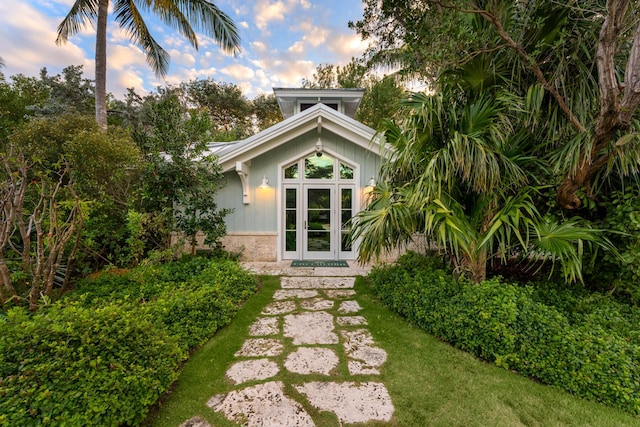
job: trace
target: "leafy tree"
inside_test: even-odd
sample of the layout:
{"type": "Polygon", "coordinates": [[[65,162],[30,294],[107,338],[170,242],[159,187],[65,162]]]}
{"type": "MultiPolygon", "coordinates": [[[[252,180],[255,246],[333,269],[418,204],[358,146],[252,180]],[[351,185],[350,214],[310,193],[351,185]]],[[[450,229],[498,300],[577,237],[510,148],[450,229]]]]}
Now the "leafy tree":
{"type": "Polygon", "coordinates": [[[257,127],[259,131],[266,129],[269,127],[274,125],[283,120],[282,114],[274,94],[264,95],[266,94],[259,94],[252,102],[253,110],[253,114],[256,120],[257,127]]]}
{"type": "Polygon", "coordinates": [[[302,87],[309,89],[330,89],[339,87],[337,79],[336,70],[340,68],[330,64],[321,64],[317,66],[312,78],[304,78],[302,81],[302,87]]]}
{"type": "Polygon", "coordinates": [[[188,101],[197,108],[205,110],[212,122],[213,138],[218,141],[233,141],[243,139],[252,134],[251,118],[252,114],[252,105],[244,96],[241,90],[237,85],[228,83],[218,83],[209,78],[202,80],[193,80],[187,83],[183,83],[181,87],[188,101]]]}
{"type": "Polygon", "coordinates": [[[63,69],[62,75],[58,74],[54,76],[48,75],[46,68],[42,68],[40,72],[40,79],[35,82],[43,92],[47,94],[46,98],[41,103],[29,106],[33,116],[51,116],[69,113],[83,115],[91,114],[94,109],[95,102],[93,82],[83,77],[83,66],[68,66],[63,69]]]}
{"type": "Polygon", "coordinates": [[[640,83],[640,27],[635,3],[628,0],[590,1],[580,3],[539,0],[524,2],[479,2],[471,0],[421,1],[407,3],[395,0],[367,1],[363,20],[349,24],[365,38],[377,41],[368,52],[369,63],[399,66],[402,73],[432,81],[443,73],[474,61],[478,66],[475,74],[494,75],[514,93],[537,101],[525,124],[538,119],[540,140],[548,144],[543,151],[552,152],[551,161],[560,179],[557,202],[565,209],[575,210],[582,206],[581,191],[594,200],[598,194],[595,185],[602,175],[615,171],[622,177],[637,173],[639,159],[637,114],[640,98],[637,88],[640,83]],[[479,55],[485,58],[484,64],[475,60],[479,55]]]}
{"type": "Polygon", "coordinates": [[[0,73],[0,141],[9,135],[15,127],[26,121],[29,113],[28,107],[36,104],[42,101],[46,96],[44,92],[38,88],[33,78],[28,78],[21,75],[16,76],[12,76],[12,82],[8,82],[2,73],[0,73]]]}
{"type": "MultiPolygon", "coordinates": [[[[179,31],[194,48],[198,48],[196,31],[200,31],[220,45],[225,52],[234,53],[239,50],[239,38],[236,27],[232,20],[214,4],[206,0],[137,1],[113,0],[115,20],[126,32],[132,41],[145,52],[147,63],[158,76],[165,76],[169,66],[169,55],[153,37],[142,16],[142,12],[151,12],[167,25],[179,31]]],[[[76,0],[68,14],[58,26],[56,43],[63,43],[90,23],[96,28],[96,71],[95,75],[96,87],[96,120],[103,129],[107,127],[106,67],[107,60],[106,51],[108,0],[76,0]]]]}
{"type": "Polygon", "coordinates": [[[152,124],[135,130],[134,137],[139,145],[147,155],[148,162],[142,178],[141,197],[139,209],[151,217],[149,221],[159,225],[153,230],[148,230],[168,248],[170,232],[179,231],[187,238],[194,253],[197,243],[197,233],[201,230],[205,235],[205,244],[214,244],[226,231],[223,218],[230,211],[217,209],[214,199],[214,195],[222,183],[222,173],[215,157],[210,155],[206,155],[207,145],[211,137],[212,123],[207,113],[199,110],[188,110],[185,104],[175,92],[180,90],[167,90],[161,92],[155,101],[148,98],[146,112],[147,116],[143,122],[152,124]]]}
{"type": "Polygon", "coordinates": [[[63,69],[62,73],[53,76],[49,75],[46,68],[41,69],[39,77],[27,77],[21,74],[11,76],[10,81],[5,81],[4,77],[0,72],[0,136],[9,134],[14,127],[34,117],[49,116],[55,116],[69,113],[82,115],[91,113],[94,108],[93,83],[83,77],[82,66],[70,66],[63,69]]]}
{"type": "Polygon", "coordinates": [[[399,100],[403,98],[406,92],[404,88],[399,84],[394,76],[386,76],[379,80],[376,80],[368,85],[356,115],[356,119],[369,126],[377,130],[381,123],[385,119],[393,118],[398,110],[399,106],[399,100]]]}
{"type": "Polygon", "coordinates": [[[81,238],[85,221],[93,217],[97,206],[110,206],[113,216],[118,211],[111,204],[125,197],[117,193],[125,188],[129,170],[139,159],[139,153],[129,137],[121,132],[103,133],[92,118],[69,114],[51,118],[35,118],[21,125],[0,145],[2,164],[0,175],[0,215],[2,226],[0,232],[0,301],[3,305],[10,300],[25,299],[33,310],[43,301],[54,297],[57,290],[65,287],[70,279],[77,256],[87,252],[81,238]]]}
{"type": "Polygon", "coordinates": [[[0,155],[2,170],[0,174],[0,251],[0,304],[15,303],[17,299],[26,299],[31,310],[36,310],[42,298],[50,298],[54,293],[56,282],[63,286],[69,278],[69,269],[64,267],[75,255],[82,226],[82,204],[74,188],[74,182],[70,174],[70,163],[63,159],[52,170],[33,172],[32,167],[38,162],[37,158],[26,156],[22,149],[13,143],[9,143],[0,155]]]}

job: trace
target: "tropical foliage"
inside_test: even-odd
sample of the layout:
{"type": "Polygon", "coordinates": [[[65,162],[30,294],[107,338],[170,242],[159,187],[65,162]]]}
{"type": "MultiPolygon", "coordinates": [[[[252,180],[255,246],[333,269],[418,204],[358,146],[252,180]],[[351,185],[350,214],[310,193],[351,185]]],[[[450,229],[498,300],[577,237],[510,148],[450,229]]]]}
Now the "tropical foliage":
{"type": "Polygon", "coordinates": [[[505,91],[483,92],[477,96],[446,83],[436,95],[415,94],[403,103],[402,120],[399,124],[387,120],[384,128],[386,160],[382,167],[381,178],[384,183],[373,190],[371,204],[356,217],[353,238],[362,238],[360,257],[366,261],[413,239],[415,233],[421,233],[450,256],[459,275],[464,274],[475,283],[485,280],[487,262],[494,258],[527,257],[561,263],[565,279],[582,280],[582,244],[599,241],[596,231],[573,220],[559,224],[539,211],[535,201],[540,185],[539,178],[548,175],[542,163],[533,155],[534,137],[525,129],[516,132],[514,125],[524,110],[525,101],[505,91]]]}
{"type": "Polygon", "coordinates": [[[350,25],[364,38],[377,40],[366,55],[371,65],[383,64],[398,66],[401,75],[433,82],[448,71],[474,65],[478,89],[489,80],[508,86],[511,92],[523,96],[529,93],[539,107],[527,121],[539,122],[537,138],[546,146],[541,152],[550,155],[554,172],[558,177],[557,198],[561,208],[576,210],[584,205],[586,197],[596,201],[602,177],[612,172],[624,177],[637,172],[639,156],[637,115],[640,98],[637,91],[640,59],[640,29],[636,3],[628,0],[573,2],[554,2],[546,0],[519,2],[484,2],[461,0],[403,2],[395,0],[366,1],[363,19],[350,25]]]}

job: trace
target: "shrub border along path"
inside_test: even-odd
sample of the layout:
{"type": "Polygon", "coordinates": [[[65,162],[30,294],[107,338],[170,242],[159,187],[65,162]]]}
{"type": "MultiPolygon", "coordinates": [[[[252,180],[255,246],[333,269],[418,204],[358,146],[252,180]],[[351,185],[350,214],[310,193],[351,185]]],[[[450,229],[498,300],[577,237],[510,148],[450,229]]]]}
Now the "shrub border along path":
{"type": "MultiPolygon", "coordinates": [[[[638,426],[640,420],[619,410],[574,397],[556,388],[542,385],[488,363],[483,362],[434,338],[422,330],[411,325],[381,304],[363,279],[357,279],[355,287],[357,294],[355,298],[362,308],[361,314],[367,319],[370,331],[377,345],[389,353],[378,380],[386,385],[395,408],[394,418],[388,423],[375,422],[356,425],[431,426],[448,426],[452,425],[485,426],[551,425],[556,426],[638,426]]],[[[147,420],[144,425],[175,427],[196,414],[201,414],[213,425],[220,427],[237,425],[204,405],[212,395],[229,392],[233,387],[225,377],[227,370],[234,362],[235,355],[247,337],[247,332],[279,287],[279,277],[262,276],[262,289],[247,302],[233,322],[222,330],[188,361],[172,393],[163,400],[158,412],[147,420]]],[[[305,402],[303,406],[321,426],[339,426],[336,416],[325,412],[319,412],[305,402]]],[[[286,388],[287,395],[298,396],[295,390],[286,388]]]]}

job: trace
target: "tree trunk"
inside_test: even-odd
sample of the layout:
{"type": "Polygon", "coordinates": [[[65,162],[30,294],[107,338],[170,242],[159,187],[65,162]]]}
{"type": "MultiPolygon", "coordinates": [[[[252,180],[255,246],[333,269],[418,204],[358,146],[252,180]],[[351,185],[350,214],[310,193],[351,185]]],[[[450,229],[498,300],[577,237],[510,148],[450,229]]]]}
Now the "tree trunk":
{"type": "Polygon", "coordinates": [[[631,119],[640,105],[640,24],[634,31],[632,44],[626,66],[624,85],[620,84],[616,70],[616,57],[620,35],[624,28],[625,17],[628,12],[629,0],[609,0],[606,7],[607,13],[600,32],[596,53],[600,99],[600,108],[595,122],[593,148],[590,152],[583,152],[581,165],[567,175],[559,187],[557,197],[559,205],[564,209],[573,210],[581,208],[582,202],[576,193],[584,186],[588,197],[594,197],[591,190],[592,181],[597,174],[609,161],[612,156],[620,156],[620,152],[610,148],[618,132],[628,130],[631,124],[631,119]]]}
{"type": "Polygon", "coordinates": [[[106,86],[106,65],[107,59],[106,57],[107,19],[109,0],[99,0],[96,33],[95,66],[95,105],[96,121],[103,130],[106,130],[107,126],[106,86]]]}
{"type": "Polygon", "coordinates": [[[469,260],[466,267],[467,273],[469,278],[473,284],[478,284],[486,279],[487,263],[487,255],[486,251],[482,250],[477,255],[474,259],[469,260]]]}

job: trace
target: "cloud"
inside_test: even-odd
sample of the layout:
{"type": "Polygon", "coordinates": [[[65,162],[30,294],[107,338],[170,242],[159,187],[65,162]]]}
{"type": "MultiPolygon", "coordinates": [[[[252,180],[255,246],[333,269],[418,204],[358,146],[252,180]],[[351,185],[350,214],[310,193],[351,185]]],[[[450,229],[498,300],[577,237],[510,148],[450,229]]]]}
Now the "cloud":
{"type": "Polygon", "coordinates": [[[274,21],[284,21],[285,13],[285,4],[281,1],[271,2],[268,0],[258,0],[254,6],[255,22],[257,27],[264,32],[269,24],[274,21]]]}
{"type": "Polygon", "coordinates": [[[250,46],[251,50],[257,53],[263,53],[267,52],[268,49],[266,44],[262,41],[255,41],[250,43],[250,46]]]}
{"type": "Polygon", "coordinates": [[[3,71],[8,75],[22,73],[26,75],[37,75],[40,69],[45,66],[55,74],[65,67],[71,65],[83,65],[86,71],[91,71],[93,62],[73,40],[56,47],[55,41],[57,37],[56,28],[62,18],[58,18],[47,16],[36,8],[19,0],[2,0],[0,4],[0,45],[3,49],[0,53],[4,60],[6,67],[3,71]]]}
{"type": "Polygon", "coordinates": [[[245,80],[253,78],[255,74],[254,70],[252,68],[238,64],[234,64],[220,69],[221,73],[226,75],[232,77],[237,80],[245,80]]]}
{"type": "Polygon", "coordinates": [[[308,34],[303,37],[303,41],[313,47],[317,47],[326,44],[327,40],[331,38],[331,33],[329,29],[318,27],[314,27],[308,34]]]}
{"type": "Polygon", "coordinates": [[[111,87],[116,88],[118,93],[116,97],[119,97],[126,93],[126,89],[131,87],[136,88],[137,94],[145,94],[144,85],[145,82],[143,77],[144,73],[140,72],[140,70],[130,69],[118,72],[108,72],[108,80],[112,81],[111,87]]]}
{"type": "Polygon", "coordinates": [[[305,49],[305,43],[302,41],[297,41],[292,45],[288,48],[288,52],[295,55],[301,55],[304,53],[305,49]]]}
{"type": "Polygon", "coordinates": [[[143,67],[147,67],[146,60],[146,56],[142,50],[133,44],[124,45],[112,44],[107,46],[107,65],[108,69],[123,71],[133,66],[143,67]]]}
{"type": "Polygon", "coordinates": [[[367,42],[361,40],[360,36],[356,34],[349,35],[345,34],[340,34],[334,37],[334,42],[327,45],[328,49],[338,55],[339,62],[344,63],[349,62],[352,57],[360,57],[367,47],[367,42]]]}

